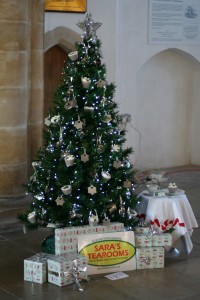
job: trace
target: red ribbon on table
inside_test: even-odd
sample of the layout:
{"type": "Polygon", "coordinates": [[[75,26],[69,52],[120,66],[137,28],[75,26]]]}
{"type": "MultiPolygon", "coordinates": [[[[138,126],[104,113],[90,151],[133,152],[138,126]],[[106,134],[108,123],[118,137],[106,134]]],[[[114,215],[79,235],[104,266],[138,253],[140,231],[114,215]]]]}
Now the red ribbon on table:
{"type": "Polygon", "coordinates": [[[153,220],[155,221],[150,220],[150,224],[152,225],[156,224],[159,227],[164,231],[164,230],[168,229],[169,225],[171,229],[172,228],[176,226],[177,224],[181,227],[185,227],[185,223],[181,222],[180,223],[178,218],[174,219],[176,220],[171,220],[167,219],[161,224],[157,218],[155,219],[153,220]]]}

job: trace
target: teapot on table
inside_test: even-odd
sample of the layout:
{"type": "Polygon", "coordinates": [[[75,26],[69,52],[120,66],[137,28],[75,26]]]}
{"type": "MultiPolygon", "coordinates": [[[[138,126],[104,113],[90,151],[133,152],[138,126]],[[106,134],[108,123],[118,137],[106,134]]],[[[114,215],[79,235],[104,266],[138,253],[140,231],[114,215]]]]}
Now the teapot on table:
{"type": "Polygon", "coordinates": [[[149,195],[154,196],[157,191],[159,190],[159,186],[155,184],[150,184],[146,185],[149,195]]]}

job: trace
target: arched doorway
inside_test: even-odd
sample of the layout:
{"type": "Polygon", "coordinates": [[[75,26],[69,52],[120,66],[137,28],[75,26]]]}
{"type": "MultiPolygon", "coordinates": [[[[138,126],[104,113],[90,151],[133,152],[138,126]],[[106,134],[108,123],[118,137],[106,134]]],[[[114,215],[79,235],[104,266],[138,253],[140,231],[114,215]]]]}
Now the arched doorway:
{"type": "Polygon", "coordinates": [[[191,164],[200,164],[200,143],[198,137],[198,128],[200,128],[200,122],[196,112],[200,110],[200,103],[198,95],[198,91],[200,84],[200,63],[190,55],[182,51],[175,49],[168,49],[155,55],[144,64],[138,72],[137,81],[137,110],[141,112],[135,116],[135,127],[140,129],[141,137],[140,154],[137,163],[138,168],[161,168],[191,164]]]}

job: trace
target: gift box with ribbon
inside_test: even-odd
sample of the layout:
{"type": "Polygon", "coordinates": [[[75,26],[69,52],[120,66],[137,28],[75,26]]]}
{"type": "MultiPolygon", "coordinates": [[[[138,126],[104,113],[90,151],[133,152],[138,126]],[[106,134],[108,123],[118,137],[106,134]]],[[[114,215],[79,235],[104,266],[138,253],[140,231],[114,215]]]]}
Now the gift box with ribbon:
{"type": "Polygon", "coordinates": [[[57,255],[61,255],[74,252],[75,253],[79,252],[78,251],[78,236],[81,235],[112,232],[121,231],[125,230],[124,229],[124,224],[122,223],[115,222],[104,225],[88,226],[90,225],[72,227],[66,228],[59,228],[55,229],[55,254],[57,255]]]}
{"type": "Polygon", "coordinates": [[[145,224],[147,225],[139,226],[134,227],[134,232],[137,234],[147,234],[151,232],[151,229],[150,224],[145,224]]]}
{"type": "Polygon", "coordinates": [[[151,247],[147,248],[137,248],[136,251],[136,268],[139,269],[143,269],[160,268],[164,268],[164,248],[162,247],[151,247]]]}
{"type": "Polygon", "coordinates": [[[42,284],[43,283],[47,281],[47,259],[53,257],[53,255],[44,253],[39,253],[37,254],[24,260],[24,280],[42,284]]]}
{"type": "Polygon", "coordinates": [[[169,233],[164,233],[162,234],[153,234],[152,237],[152,246],[172,246],[172,235],[169,233]]]}
{"type": "Polygon", "coordinates": [[[136,248],[141,247],[151,247],[152,245],[152,234],[148,233],[150,234],[135,234],[135,244],[136,248]]]}
{"type": "Polygon", "coordinates": [[[87,280],[87,257],[84,256],[76,253],[70,253],[72,254],[68,254],[60,256],[55,256],[52,258],[48,259],[48,282],[60,286],[60,287],[75,283],[77,284],[79,290],[81,291],[82,289],[79,282],[79,279],[83,279],[87,280]]]}

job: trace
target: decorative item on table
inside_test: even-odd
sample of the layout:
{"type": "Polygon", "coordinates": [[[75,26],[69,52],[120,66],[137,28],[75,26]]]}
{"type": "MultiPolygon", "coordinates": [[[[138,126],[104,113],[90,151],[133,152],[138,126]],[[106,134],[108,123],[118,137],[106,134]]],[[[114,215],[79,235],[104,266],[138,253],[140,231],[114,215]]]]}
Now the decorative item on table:
{"type": "Polygon", "coordinates": [[[43,283],[47,281],[47,259],[53,257],[53,255],[44,253],[41,252],[31,257],[24,260],[24,280],[42,284],[43,283]]]}
{"type": "Polygon", "coordinates": [[[161,246],[165,247],[166,246],[172,246],[172,235],[169,233],[167,233],[157,234],[156,233],[152,235],[152,246],[161,246]]]}
{"type": "Polygon", "coordinates": [[[159,186],[156,184],[149,184],[147,185],[146,185],[148,192],[150,196],[154,196],[157,191],[159,190],[159,186]]]}
{"type": "Polygon", "coordinates": [[[137,269],[144,269],[159,268],[163,268],[164,266],[164,248],[162,247],[149,247],[147,248],[137,248],[136,251],[136,263],[137,269]]]}
{"type": "Polygon", "coordinates": [[[94,209],[95,213],[94,215],[92,211],[90,211],[88,220],[89,222],[89,224],[90,226],[94,226],[98,225],[99,221],[98,214],[97,216],[97,211],[95,210],[94,209]]]}
{"type": "Polygon", "coordinates": [[[52,258],[48,259],[48,282],[52,283],[61,287],[64,286],[71,284],[76,283],[79,289],[79,291],[83,291],[82,290],[78,281],[79,279],[83,279],[87,280],[87,257],[84,256],[76,253],[70,253],[65,255],[59,256],[55,256],[52,258]]]}
{"type": "Polygon", "coordinates": [[[168,188],[169,193],[175,193],[177,190],[178,189],[176,183],[169,183],[168,188]]]}
{"type": "Polygon", "coordinates": [[[152,245],[152,234],[148,233],[149,234],[141,234],[137,233],[136,235],[135,233],[135,244],[136,248],[143,247],[151,247],[152,245]]]}

